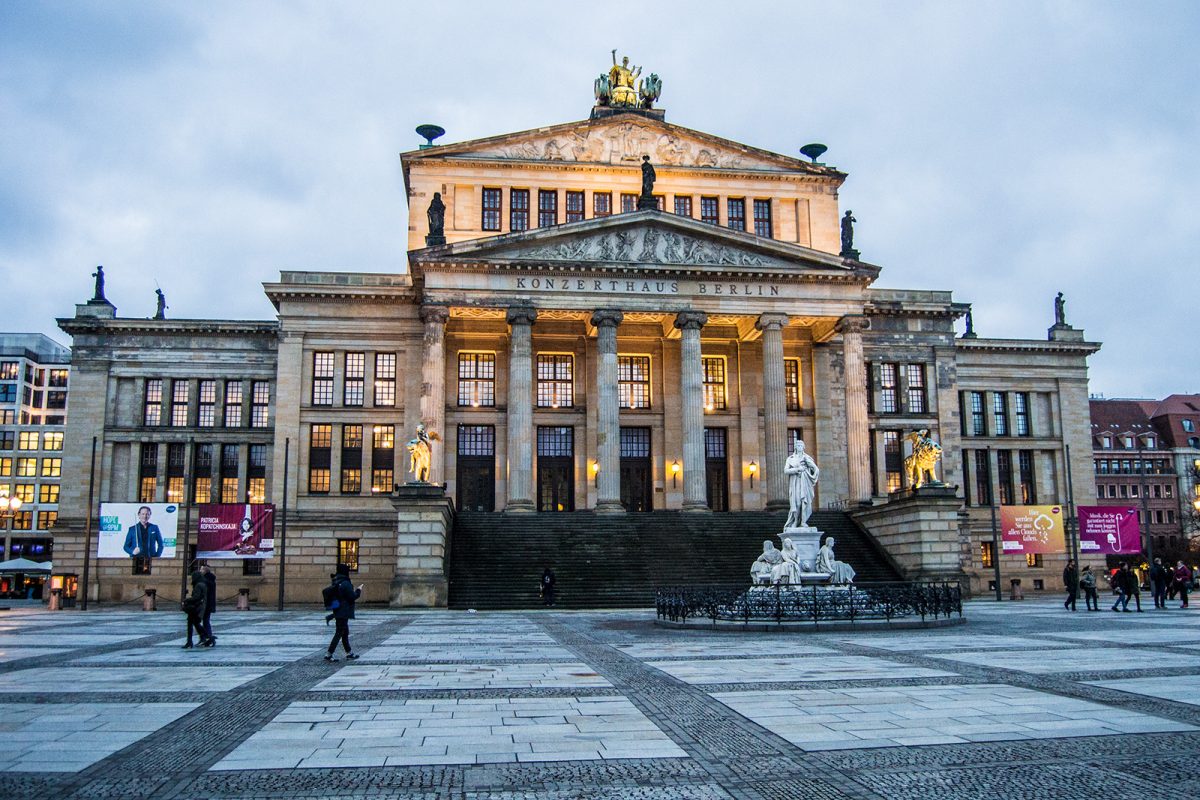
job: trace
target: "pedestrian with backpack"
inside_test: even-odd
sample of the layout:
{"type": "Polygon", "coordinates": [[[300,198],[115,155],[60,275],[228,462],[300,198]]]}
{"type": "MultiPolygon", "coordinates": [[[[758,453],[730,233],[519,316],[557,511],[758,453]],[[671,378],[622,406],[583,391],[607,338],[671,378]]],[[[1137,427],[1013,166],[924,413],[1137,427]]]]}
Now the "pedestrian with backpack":
{"type": "Polygon", "coordinates": [[[335,617],[333,612],[340,604],[337,596],[337,574],[332,572],[329,576],[331,583],[322,590],[322,597],[325,609],[330,612],[325,617],[326,627],[335,617]]]}
{"type": "Polygon", "coordinates": [[[207,585],[202,573],[198,570],[194,570],[191,576],[192,591],[190,595],[182,601],[182,607],[187,615],[187,640],[182,649],[190,649],[194,647],[193,640],[193,631],[198,636],[200,645],[204,646],[207,640],[204,630],[203,619],[204,613],[207,603],[207,585]]]}
{"type": "Polygon", "coordinates": [[[355,601],[361,596],[362,586],[354,587],[349,578],[349,567],[345,564],[338,564],[333,586],[334,591],[330,600],[337,600],[337,606],[331,610],[335,621],[335,630],[324,659],[334,663],[339,659],[334,655],[338,642],[342,643],[346,660],[358,659],[358,655],[353,653],[349,640],[349,620],[354,618],[355,601]]]}

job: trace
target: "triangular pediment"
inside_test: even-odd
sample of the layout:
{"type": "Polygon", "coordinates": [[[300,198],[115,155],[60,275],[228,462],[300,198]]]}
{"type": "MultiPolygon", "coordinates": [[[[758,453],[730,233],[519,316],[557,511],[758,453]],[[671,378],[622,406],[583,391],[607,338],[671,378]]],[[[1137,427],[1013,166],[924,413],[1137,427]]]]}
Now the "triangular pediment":
{"type": "Polygon", "coordinates": [[[870,280],[878,274],[877,268],[790,243],[764,238],[657,211],[641,211],[551,227],[478,239],[414,251],[410,255],[415,263],[455,262],[511,263],[586,266],[636,266],[644,268],[723,269],[764,269],[786,271],[824,271],[846,275],[860,274],[870,280]]]}
{"type": "Polygon", "coordinates": [[[704,169],[769,171],[821,175],[839,180],[845,176],[837,170],[636,114],[620,114],[602,119],[581,121],[499,136],[434,147],[402,154],[403,161],[434,158],[457,159],[473,158],[533,162],[570,162],[617,165],[638,165],[646,154],[654,164],[704,169]]]}

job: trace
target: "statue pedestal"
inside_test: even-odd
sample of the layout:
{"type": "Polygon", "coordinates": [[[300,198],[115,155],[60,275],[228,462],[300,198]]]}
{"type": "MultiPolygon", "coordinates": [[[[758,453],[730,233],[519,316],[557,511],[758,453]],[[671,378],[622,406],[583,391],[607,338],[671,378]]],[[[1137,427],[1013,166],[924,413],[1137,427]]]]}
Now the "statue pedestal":
{"type": "Polygon", "coordinates": [[[446,545],[454,517],[453,501],[447,497],[443,486],[426,483],[408,483],[397,486],[391,500],[397,514],[395,575],[390,586],[390,602],[391,606],[420,607],[446,607],[448,590],[446,556],[446,545]]]}
{"type": "Polygon", "coordinates": [[[786,528],[779,534],[781,540],[790,540],[796,551],[801,566],[802,574],[807,583],[810,574],[816,577],[817,573],[811,573],[821,544],[822,533],[818,528],[807,526],[786,528]]]}

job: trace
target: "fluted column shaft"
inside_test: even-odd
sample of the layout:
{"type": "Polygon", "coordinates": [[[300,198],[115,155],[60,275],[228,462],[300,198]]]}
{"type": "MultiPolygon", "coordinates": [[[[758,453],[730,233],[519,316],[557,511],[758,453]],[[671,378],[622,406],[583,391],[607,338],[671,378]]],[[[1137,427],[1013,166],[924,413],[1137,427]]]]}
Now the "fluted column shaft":
{"type": "Polygon", "coordinates": [[[536,310],[528,307],[515,307],[508,310],[507,320],[511,328],[508,380],[507,439],[508,472],[506,512],[532,512],[536,510],[534,487],[534,439],[532,405],[532,354],[531,329],[536,317],[536,310]]]}
{"type": "Polygon", "coordinates": [[[755,326],[762,331],[764,411],[765,419],[765,464],[767,499],[766,510],[786,510],[789,505],[786,476],[783,470],[787,455],[787,403],[782,330],[789,320],[785,314],[762,314],[755,326]]]}
{"type": "Polygon", "coordinates": [[[862,331],[869,327],[869,318],[862,316],[853,315],[844,317],[837,323],[837,330],[843,338],[844,373],[846,401],[847,446],[849,498],[852,503],[869,501],[871,493],[869,446],[868,404],[862,338],[862,331]]]}
{"type": "Polygon", "coordinates": [[[617,327],[623,318],[623,313],[616,310],[600,310],[593,314],[591,322],[597,329],[598,352],[597,357],[598,423],[597,438],[598,459],[600,470],[597,477],[598,491],[595,510],[599,513],[621,513],[625,511],[620,499],[620,442],[617,349],[617,327]]]}
{"type": "Polygon", "coordinates": [[[703,403],[702,387],[703,379],[700,332],[708,317],[703,312],[685,311],[678,314],[674,324],[681,332],[681,355],[680,362],[682,409],[684,492],[682,511],[707,511],[703,403]]]}
{"type": "Polygon", "coordinates": [[[450,313],[446,306],[425,305],[420,308],[420,317],[424,325],[423,345],[422,381],[419,403],[421,419],[428,431],[436,432],[443,440],[433,446],[428,482],[436,484],[444,483],[445,442],[445,364],[444,331],[450,313]]]}

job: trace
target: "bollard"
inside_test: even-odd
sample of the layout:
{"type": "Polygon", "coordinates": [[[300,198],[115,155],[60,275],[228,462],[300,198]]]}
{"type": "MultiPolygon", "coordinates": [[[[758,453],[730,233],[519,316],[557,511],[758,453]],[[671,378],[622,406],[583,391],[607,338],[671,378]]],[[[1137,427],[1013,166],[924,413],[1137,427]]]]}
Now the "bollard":
{"type": "Polygon", "coordinates": [[[143,603],[143,611],[157,611],[156,592],[156,588],[147,588],[145,591],[142,603],[143,603]]]}
{"type": "Polygon", "coordinates": [[[1015,578],[1010,580],[1010,600],[1015,601],[1022,600],[1024,599],[1023,592],[1021,588],[1021,579],[1015,578]]]}
{"type": "Polygon", "coordinates": [[[241,611],[246,611],[250,610],[249,588],[240,588],[238,596],[236,610],[241,611]]]}
{"type": "Polygon", "coordinates": [[[51,589],[48,607],[49,611],[57,611],[62,609],[62,589],[51,589]]]}

